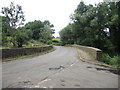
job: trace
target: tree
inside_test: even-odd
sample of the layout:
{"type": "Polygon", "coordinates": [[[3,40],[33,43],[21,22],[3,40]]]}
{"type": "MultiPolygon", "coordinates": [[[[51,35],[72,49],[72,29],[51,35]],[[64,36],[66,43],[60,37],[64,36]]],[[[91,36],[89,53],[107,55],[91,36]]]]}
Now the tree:
{"type": "Polygon", "coordinates": [[[74,38],[72,30],[72,24],[70,24],[67,26],[59,32],[62,43],[62,45],[69,44],[74,44],[74,38]]]}
{"type": "Polygon", "coordinates": [[[42,23],[44,23],[44,27],[53,28],[55,26],[52,24],[47,20],[46,20],[42,23]]]}
{"type": "Polygon", "coordinates": [[[40,21],[40,20],[36,20],[32,22],[28,22],[25,26],[26,29],[30,29],[32,32],[33,33],[32,38],[35,40],[39,40],[40,38],[40,33],[41,33],[43,29],[41,29],[45,27],[44,26],[43,22],[40,21]]]}
{"type": "Polygon", "coordinates": [[[25,21],[24,17],[23,13],[24,14],[22,10],[22,7],[20,5],[16,5],[16,7],[13,2],[11,2],[10,7],[3,7],[2,10],[2,14],[4,14],[6,18],[7,18],[9,19],[9,23],[12,28],[16,29],[16,28],[21,26],[21,24],[22,26],[24,21],[25,21]]]}
{"type": "Polygon", "coordinates": [[[11,42],[15,48],[16,46],[21,47],[22,47],[24,43],[25,44],[30,40],[32,39],[35,40],[42,42],[43,41],[45,43],[49,43],[49,45],[52,41],[52,36],[53,38],[52,34],[54,34],[54,28],[53,30],[54,25],[52,24],[47,20],[43,21],[43,22],[39,20],[36,20],[32,22],[28,22],[24,27],[23,25],[24,23],[23,22],[25,21],[24,16],[24,12],[23,14],[22,7],[19,5],[14,5],[13,1],[12,3],[11,1],[10,7],[3,7],[2,10],[2,14],[5,16],[0,16],[1,19],[2,17],[2,21],[3,25],[0,28],[2,27],[2,31],[3,35],[2,33],[3,38],[2,39],[3,45],[6,45],[9,41],[11,46],[11,42]]]}
{"type": "Polygon", "coordinates": [[[22,28],[18,28],[15,34],[16,34],[17,38],[16,36],[17,45],[18,47],[22,47],[24,45],[22,44],[27,44],[27,40],[28,42],[31,38],[32,37],[32,33],[31,30],[27,29],[27,31],[23,26],[22,28]]]}
{"type": "Polygon", "coordinates": [[[113,2],[107,3],[103,2],[96,5],[95,6],[91,5],[85,5],[84,2],[80,2],[80,3],[74,13],[71,18],[73,22],[74,23],[70,24],[60,31],[60,36],[63,43],[68,44],[75,43],[75,44],[91,46],[101,49],[105,52],[109,53],[113,52],[112,53],[116,51],[117,52],[119,52],[120,50],[120,32],[119,28],[120,24],[120,17],[119,19],[120,13],[118,12],[120,8],[120,2],[113,2]]]}
{"type": "Polygon", "coordinates": [[[120,42],[119,44],[120,40],[120,11],[119,13],[120,7],[120,2],[112,2],[110,3],[109,12],[110,12],[109,17],[109,23],[108,21],[109,28],[108,26],[110,33],[110,39],[113,44],[114,44],[115,48],[115,50],[119,52],[120,54],[120,42]]]}
{"type": "Polygon", "coordinates": [[[9,43],[7,42],[9,42],[7,38],[9,36],[12,34],[11,31],[12,28],[10,27],[9,22],[9,18],[8,18],[4,16],[0,16],[1,20],[1,22],[2,22],[0,27],[1,29],[1,33],[0,31],[1,35],[1,39],[2,43],[1,41],[2,44],[0,45],[5,46],[9,43]]]}
{"type": "Polygon", "coordinates": [[[33,34],[32,35],[32,39],[41,41],[41,42],[45,43],[49,40],[52,40],[52,34],[54,34],[54,28],[53,30],[54,25],[52,24],[47,20],[43,21],[43,22],[39,20],[36,20],[32,22],[28,22],[25,26],[26,29],[30,29],[31,30],[33,34]]]}
{"type": "MultiPolygon", "coordinates": [[[[16,7],[13,2],[11,2],[10,7],[3,7],[2,9],[2,13],[5,17],[3,17],[3,21],[4,19],[5,18],[6,19],[5,24],[4,26],[3,24],[3,33],[4,31],[7,35],[10,34],[8,35],[12,37],[12,39],[10,40],[13,44],[13,46],[16,46],[16,36],[17,38],[16,34],[17,28],[21,26],[21,24],[22,26],[24,21],[25,21],[23,13],[22,8],[20,5],[16,5],[16,7]],[[8,33],[9,32],[11,33],[8,33]]],[[[5,35],[4,33],[3,35],[5,35]]]]}
{"type": "Polygon", "coordinates": [[[52,34],[54,34],[54,28],[53,30],[54,25],[52,24],[47,20],[46,20],[43,22],[44,26],[44,27],[41,33],[40,34],[41,37],[40,40],[45,43],[50,44],[52,43],[52,38],[53,38],[52,34]]]}

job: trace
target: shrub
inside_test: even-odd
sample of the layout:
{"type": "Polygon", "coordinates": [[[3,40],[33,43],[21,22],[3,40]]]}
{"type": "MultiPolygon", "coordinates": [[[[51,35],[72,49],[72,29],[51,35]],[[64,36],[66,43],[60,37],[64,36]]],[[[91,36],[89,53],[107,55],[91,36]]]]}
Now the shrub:
{"type": "Polygon", "coordinates": [[[52,43],[52,45],[59,46],[61,46],[61,43],[52,43]]]}
{"type": "Polygon", "coordinates": [[[120,56],[117,56],[111,57],[109,54],[103,53],[101,59],[98,61],[101,61],[107,64],[111,65],[115,67],[120,67],[120,56]]]}
{"type": "Polygon", "coordinates": [[[101,61],[107,64],[109,64],[109,62],[111,58],[108,54],[104,53],[103,53],[100,60],[101,61]]]}
{"type": "Polygon", "coordinates": [[[51,42],[53,41],[49,40],[45,43],[49,45],[53,43],[51,42]]]}
{"type": "Polygon", "coordinates": [[[110,59],[110,63],[108,64],[115,66],[120,67],[120,61],[119,63],[120,59],[120,56],[114,56],[114,57],[110,59]]]}

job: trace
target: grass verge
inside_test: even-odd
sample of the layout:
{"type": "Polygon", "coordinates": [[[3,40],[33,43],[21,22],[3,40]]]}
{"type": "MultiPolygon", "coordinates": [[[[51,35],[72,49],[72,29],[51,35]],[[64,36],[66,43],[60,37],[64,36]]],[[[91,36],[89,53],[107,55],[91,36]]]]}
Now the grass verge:
{"type": "Polygon", "coordinates": [[[103,62],[114,67],[119,68],[120,68],[120,55],[119,55],[112,57],[108,54],[106,53],[102,53],[101,59],[99,61],[103,62]]]}

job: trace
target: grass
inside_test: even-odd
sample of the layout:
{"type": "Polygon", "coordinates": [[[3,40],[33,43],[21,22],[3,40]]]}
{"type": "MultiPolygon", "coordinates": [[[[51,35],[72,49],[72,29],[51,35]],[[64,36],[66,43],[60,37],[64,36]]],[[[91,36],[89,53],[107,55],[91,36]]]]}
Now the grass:
{"type": "Polygon", "coordinates": [[[37,45],[44,46],[45,44],[39,41],[35,40],[31,40],[27,43],[29,44],[24,44],[23,47],[34,47],[31,45],[37,45]]]}
{"type": "Polygon", "coordinates": [[[44,44],[39,41],[35,40],[30,40],[32,41],[28,41],[33,44],[39,44],[41,45],[44,44]]]}
{"type": "Polygon", "coordinates": [[[59,46],[61,46],[61,43],[52,43],[52,45],[59,46]]]}
{"type": "Polygon", "coordinates": [[[0,49],[6,49],[10,47],[0,46],[0,49]]]}
{"type": "Polygon", "coordinates": [[[55,40],[60,42],[61,41],[60,38],[54,38],[51,40],[55,40]]]}
{"type": "Polygon", "coordinates": [[[61,46],[61,42],[60,38],[53,38],[52,41],[52,45],[61,46]]]}
{"type": "Polygon", "coordinates": [[[119,55],[112,57],[107,54],[108,53],[103,53],[100,60],[98,61],[101,61],[105,63],[114,67],[120,67],[120,55],[119,55]]]}

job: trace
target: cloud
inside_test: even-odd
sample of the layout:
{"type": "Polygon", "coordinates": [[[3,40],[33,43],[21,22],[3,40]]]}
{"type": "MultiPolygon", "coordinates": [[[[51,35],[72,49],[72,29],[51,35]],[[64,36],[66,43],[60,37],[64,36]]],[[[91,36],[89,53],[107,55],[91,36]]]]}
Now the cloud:
{"type": "MultiPolygon", "coordinates": [[[[0,8],[4,6],[7,7],[5,6],[9,6],[11,1],[14,1],[16,5],[17,4],[18,4],[22,6],[25,16],[26,22],[37,20],[49,20],[53,25],[54,23],[55,29],[56,31],[55,36],[58,36],[58,32],[66,26],[70,21],[69,17],[73,12],[74,14],[74,10],[78,7],[77,6],[81,0],[0,0],[0,8]]],[[[103,0],[82,0],[86,2],[86,4],[90,4],[89,3],[93,4],[94,2],[98,2],[103,0]]]]}

